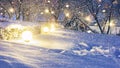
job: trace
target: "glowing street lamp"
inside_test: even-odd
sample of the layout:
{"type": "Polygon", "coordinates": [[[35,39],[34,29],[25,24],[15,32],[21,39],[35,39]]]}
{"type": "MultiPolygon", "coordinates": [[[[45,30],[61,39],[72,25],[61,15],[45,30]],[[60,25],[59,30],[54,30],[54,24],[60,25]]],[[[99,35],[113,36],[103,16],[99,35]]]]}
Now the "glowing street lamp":
{"type": "Polygon", "coordinates": [[[51,10],[51,14],[54,14],[56,12],[52,11],[51,10]]]}
{"type": "Polygon", "coordinates": [[[86,21],[91,22],[92,20],[90,15],[88,16],[86,16],[85,19],[86,21]]]}
{"type": "Polygon", "coordinates": [[[47,33],[48,31],[49,33],[49,28],[48,27],[44,27],[43,30],[43,32],[47,33]]]}
{"type": "Polygon", "coordinates": [[[15,9],[14,11],[14,8],[9,8],[9,12],[14,13],[15,9]]]}
{"type": "Polygon", "coordinates": [[[45,9],[45,13],[49,13],[49,10],[47,9],[45,9]]]}
{"type": "Polygon", "coordinates": [[[110,27],[114,27],[115,25],[116,24],[112,22],[108,25],[110,25],[110,27]]]}
{"type": "Polygon", "coordinates": [[[32,39],[32,32],[28,31],[24,31],[22,34],[22,39],[27,42],[31,41],[32,39]]]}
{"type": "Polygon", "coordinates": [[[107,11],[105,9],[101,11],[104,13],[107,11]]]}
{"type": "Polygon", "coordinates": [[[67,3],[66,8],[69,8],[69,5],[67,3]]]}
{"type": "Polygon", "coordinates": [[[50,3],[50,0],[48,0],[48,3],[50,3]]]}
{"type": "Polygon", "coordinates": [[[111,20],[110,22],[107,22],[106,26],[115,27],[115,20],[111,20]]]}
{"type": "Polygon", "coordinates": [[[10,2],[13,4],[14,4],[14,2],[10,2]]]}
{"type": "Polygon", "coordinates": [[[68,13],[65,14],[66,17],[70,17],[70,14],[68,13]]]}
{"type": "Polygon", "coordinates": [[[0,13],[0,15],[3,15],[3,13],[0,13]]]}

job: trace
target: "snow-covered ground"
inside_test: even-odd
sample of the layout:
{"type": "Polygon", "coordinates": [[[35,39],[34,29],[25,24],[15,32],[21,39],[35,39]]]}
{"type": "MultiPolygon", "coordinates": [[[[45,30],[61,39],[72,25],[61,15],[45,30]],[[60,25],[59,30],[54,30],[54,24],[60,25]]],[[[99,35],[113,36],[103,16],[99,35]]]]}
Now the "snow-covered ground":
{"type": "Polygon", "coordinates": [[[60,29],[53,33],[44,35],[35,35],[35,36],[31,42],[26,42],[18,40],[6,41],[0,41],[0,68],[120,68],[120,42],[120,38],[119,36],[109,35],[93,34],[81,33],[76,31],[72,31],[63,29],[60,29]]]}

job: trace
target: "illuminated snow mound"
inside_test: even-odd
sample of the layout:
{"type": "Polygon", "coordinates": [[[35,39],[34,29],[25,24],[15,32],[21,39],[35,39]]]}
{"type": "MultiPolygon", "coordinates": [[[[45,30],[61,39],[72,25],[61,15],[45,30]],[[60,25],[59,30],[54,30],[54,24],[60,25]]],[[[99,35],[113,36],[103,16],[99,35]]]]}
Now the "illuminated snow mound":
{"type": "Polygon", "coordinates": [[[29,45],[27,41],[26,44],[22,43],[23,42],[19,43],[14,40],[13,42],[9,41],[0,41],[0,68],[118,68],[120,67],[119,62],[120,64],[120,42],[117,40],[120,40],[120,37],[118,36],[111,35],[93,34],[82,33],[80,32],[67,30],[63,29],[59,29],[59,30],[53,33],[54,34],[44,35],[35,35],[37,39],[33,39],[39,41],[40,44],[37,43],[32,45],[31,42],[29,45]],[[48,47],[43,47],[46,46],[48,47]]]}

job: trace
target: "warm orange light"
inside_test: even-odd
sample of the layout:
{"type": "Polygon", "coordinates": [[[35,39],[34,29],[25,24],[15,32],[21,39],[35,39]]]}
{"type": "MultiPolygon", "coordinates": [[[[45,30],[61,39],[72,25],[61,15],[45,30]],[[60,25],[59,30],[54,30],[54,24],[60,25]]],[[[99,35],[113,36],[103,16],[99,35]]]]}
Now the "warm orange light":
{"type": "Polygon", "coordinates": [[[24,31],[22,34],[22,38],[24,41],[28,41],[32,40],[32,32],[28,31],[24,31]]]}
{"type": "Polygon", "coordinates": [[[48,0],[48,3],[50,3],[50,0],[48,0]]]}
{"type": "Polygon", "coordinates": [[[9,12],[13,13],[14,12],[14,8],[9,8],[9,12]]]}
{"type": "Polygon", "coordinates": [[[47,9],[45,9],[45,13],[49,13],[49,10],[47,9]]]}
{"type": "Polygon", "coordinates": [[[45,32],[49,32],[49,28],[48,27],[44,27],[43,30],[45,32]]]}
{"type": "Polygon", "coordinates": [[[89,15],[90,16],[86,16],[85,19],[86,21],[91,22],[92,20],[91,16],[89,15]]]}
{"type": "Polygon", "coordinates": [[[65,14],[66,17],[70,17],[70,14],[68,13],[65,14]]]}
{"type": "Polygon", "coordinates": [[[54,32],[55,30],[55,25],[53,24],[51,24],[50,32],[54,32]]]}
{"type": "Polygon", "coordinates": [[[51,10],[51,14],[54,14],[56,12],[52,11],[51,10]]]}

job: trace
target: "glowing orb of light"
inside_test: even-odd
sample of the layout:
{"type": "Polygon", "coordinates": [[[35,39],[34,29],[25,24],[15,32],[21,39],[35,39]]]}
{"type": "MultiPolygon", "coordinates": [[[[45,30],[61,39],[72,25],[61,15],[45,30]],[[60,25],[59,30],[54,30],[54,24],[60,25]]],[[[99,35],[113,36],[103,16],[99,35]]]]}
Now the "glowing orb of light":
{"type": "Polygon", "coordinates": [[[28,31],[24,31],[22,34],[22,39],[25,41],[30,42],[28,41],[32,40],[32,32],[28,31]]]}

